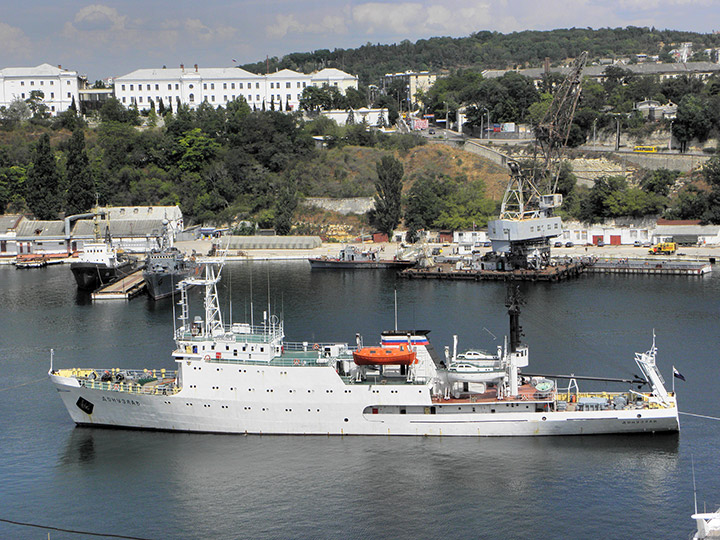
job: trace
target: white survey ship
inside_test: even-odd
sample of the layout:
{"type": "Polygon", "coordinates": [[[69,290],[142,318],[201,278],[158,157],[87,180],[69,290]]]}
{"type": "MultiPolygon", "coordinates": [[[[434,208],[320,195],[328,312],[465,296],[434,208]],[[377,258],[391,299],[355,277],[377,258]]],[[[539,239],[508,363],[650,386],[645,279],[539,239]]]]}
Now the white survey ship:
{"type": "Polygon", "coordinates": [[[283,321],[265,314],[261,325],[223,323],[216,288],[221,271],[207,264],[204,278],[187,279],[179,288],[182,324],[175,332],[176,349],[172,352],[177,370],[89,368],[51,369],[49,375],[73,421],[79,425],[246,434],[459,436],[533,436],[678,431],[678,411],[675,396],[666,390],[655,360],[655,346],[635,358],[645,377],[649,391],[601,392],[581,393],[574,378],[564,390],[549,378],[522,376],[520,369],[528,365],[528,347],[519,344],[519,331],[513,331],[519,310],[510,305],[511,333],[509,342],[494,355],[483,356],[446,354],[441,359],[428,340],[427,332],[383,332],[379,350],[362,346],[360,337],[353,346],[342,343],[293,343],[284,341],[283,321]],[[353,355],[387,352],[388,363],[400,355],[390,354],[395,347],[411,348],[415,354],[398,365],[357,365],[353,355]],[[187,287],[194,285],[204,286],[205,316],[190,320],[187,287]]]}

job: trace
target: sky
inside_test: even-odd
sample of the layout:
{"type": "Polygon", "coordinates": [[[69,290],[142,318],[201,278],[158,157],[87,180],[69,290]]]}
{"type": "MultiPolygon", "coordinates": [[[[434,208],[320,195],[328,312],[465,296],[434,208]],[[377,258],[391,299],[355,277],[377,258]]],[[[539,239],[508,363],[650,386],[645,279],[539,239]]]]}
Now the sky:
{"type": "Polygon", "coordinates": [[[384,44],[442,36],[462,37],[483,29],[505,33],[526,30],[550,30],[555,28],[644,26],[709,33],[720,29],[720,0],[427,0],[405,1],[281,0],[132,0],[93,2],[70,0],[26,0],[17,2],[6,1],[0,14],[0,67],[27,67],[47,63],[76,71],[91,81],[122,75],[141,68],[190,66],[223,67],[254,62],[270,57],[319,49],[354,48],[367,43],[384,44]]]}

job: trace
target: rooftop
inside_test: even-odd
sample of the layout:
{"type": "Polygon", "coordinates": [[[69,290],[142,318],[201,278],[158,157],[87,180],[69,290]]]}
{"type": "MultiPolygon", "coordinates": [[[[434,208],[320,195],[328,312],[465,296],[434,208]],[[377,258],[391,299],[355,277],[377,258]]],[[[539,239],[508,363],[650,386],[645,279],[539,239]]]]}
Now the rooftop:
{"type": "MultiPolygon", "coordinates": [[[[111,219],[109,225],[111,236],[116,238],[145,237],[147,236],[158,237],[162,234],[163,228],[162,220],[158,219],[154,220],[150,219],[111,219]]],[[[74,237],[94,237],[94,224],[93,220],[78,220],[73,228],[72,232],[74,237]]],[[[108,226],[107,222],[104,221],[100,223],[100,236],[104,237],[108,226]]]]}
{"type": "Polygon", "coordinates": [[[32,237],[36,236],[49,237],[60,237],[64,236],[64,221],[60,220],[54,220],[50,221],[42,220],[33,220],[23,219],[18,225],[16,229],[16,233],[18,237],[32,237]]]}
{"type": "Polygon", "coordinates": [[[0,215],[0,233],[2,233],[15,229],[22,218],[22,215],[0,215]]]}
{"type": "Polygon", "coordinates": [[[196,77],[210,79],[239,79],[252,78],[257,79],[262,77],[238,67],[210,68],[203,68],[191,66],[183,68],[145,68],[136,70],[128,74],[116,77],[115,81],[124,81],[145,80],[149,79],[158,80],[176,80],[185,77],[196,77]]]}
{"type": "Polygon", "coordinates": [[[77,75],[77,72],[63,69],[62,68],[45,63],[44,63],[34,67],[8,67],[0,70],[0,76],[9,77],[47,76],[59,76],[60,74],[71,75],[77,75]]]}

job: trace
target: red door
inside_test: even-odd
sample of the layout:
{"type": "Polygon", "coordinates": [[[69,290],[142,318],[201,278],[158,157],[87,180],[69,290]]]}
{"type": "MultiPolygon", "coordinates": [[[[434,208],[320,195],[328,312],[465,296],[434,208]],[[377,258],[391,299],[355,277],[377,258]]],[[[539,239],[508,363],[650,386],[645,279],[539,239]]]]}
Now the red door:
{"type": "Polygon", "coordinates": [[[597,245],[599,241],[603,240],[603,236],[601,235],[593,235],[592,239],[592,243],[595,245],[597,245]]]}
{"type": "Polygon", "coordinates": [[[613,245],[621,245],[621,236],[619,235],[611,235],[610,238],[610,244],[613,245]]]}

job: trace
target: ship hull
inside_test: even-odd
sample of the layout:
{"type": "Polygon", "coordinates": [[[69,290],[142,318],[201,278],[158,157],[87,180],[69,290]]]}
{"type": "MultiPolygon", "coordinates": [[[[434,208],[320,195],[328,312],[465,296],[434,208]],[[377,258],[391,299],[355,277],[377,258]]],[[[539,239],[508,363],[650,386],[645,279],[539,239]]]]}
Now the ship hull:
{"type": "Polygon", "coordinates": [[[88,262],[75,262],[71,263],[71,270],[76,281],[78,288],[84,290],[94,290],[130,272],[133,264],[129,261],[115,266],[109,267],[105,265],[88,262]]]}
{"type": "Polygon", "coordinates": [[[516,402],[512,407],[507,403],[480,404],[438,401],[431,398],[430,387],[425,385],[346,384],[331,367],[279,367],[250,365],[206,364],[210,369],[202,376],[213,391],[213,396],[204,395],[196,389],[186,388],[172,395],[135,393],[121,390],[122,386],[108,384],[106,390],[81,386],[77,379],[50,375],[73,421],[79,425],[199,432],[249,434],[323,435],[473,436],[541,436],[672,432],[680,430],[677,408],[603,410],[591,411],[541,411],[535,403],[516,402]]]}
{"type": "Polygon", "coordinates": [[[193,270],[189,269],[188,271],[172,273],[168,272],[152,272],[144,271],[143,274],[147,287],[148,294],[155,300],[169,297],[176,291],[178,283],[193,274],[193,270]]]}
{"type": "Polygon", "coordinates": [[[386,260],[370,261],[348,261],[328,259],[318,258],[308,258],[312,269],[399,269],[408,268],[414,266],[415,262],[386,260]]]}

